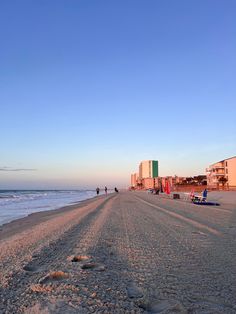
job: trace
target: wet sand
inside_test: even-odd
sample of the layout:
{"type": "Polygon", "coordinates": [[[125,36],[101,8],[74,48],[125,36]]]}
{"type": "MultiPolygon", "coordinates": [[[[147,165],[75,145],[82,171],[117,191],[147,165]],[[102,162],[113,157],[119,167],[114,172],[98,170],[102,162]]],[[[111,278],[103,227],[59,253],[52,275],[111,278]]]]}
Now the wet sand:
{"type": "Polygon", "coordinates": [[[198,206],[182,200],[175,200],[142,192],[123,192],[100,197],[58,210],[37,213],[3,226],[0,232],[0,313],[178,313],[236,313],[235,295],[236,291],[236,207],[233,203],[216,207],[198,206]]]}

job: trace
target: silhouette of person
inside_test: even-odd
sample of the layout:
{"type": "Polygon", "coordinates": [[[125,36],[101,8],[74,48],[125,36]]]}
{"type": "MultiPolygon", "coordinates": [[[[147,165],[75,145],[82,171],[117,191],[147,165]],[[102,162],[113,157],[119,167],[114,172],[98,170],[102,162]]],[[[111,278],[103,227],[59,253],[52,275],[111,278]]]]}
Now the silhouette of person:
{"type": "Polygon", "coordinates": [[[105,185],[105,193],[107,196],[107,187],[105,185]]]}
{"type": "Polygon", "coordinates": [[[98,195],[99,195],[100,190],[98,186],[96,189],[97,196],[98,195]]]}
{"type": "Polygon", "coordinates": [[[206,190],[208,189],[204,189],[203,194],[202,192],[203,200],[206,200],[208,191],[206,190]]]}
{"type": "Polygon", "coordinates": [[[115,187],[114,189],[117,194],[119,192],[117,188],[115,187]]]}

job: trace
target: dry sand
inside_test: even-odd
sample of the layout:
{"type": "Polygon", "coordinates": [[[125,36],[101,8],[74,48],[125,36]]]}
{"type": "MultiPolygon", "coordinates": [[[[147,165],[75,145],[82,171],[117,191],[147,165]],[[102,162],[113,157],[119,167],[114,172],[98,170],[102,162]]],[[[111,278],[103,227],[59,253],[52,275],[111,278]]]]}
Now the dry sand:
{"type": "Polygon", "coordinates": [[[117,194],[103,196],[55,211],[37,213],[3,226],[0,232],[0,313],[166,313],[236,313],[236,242],[236,207],[234,201],[217,207],[199,206],[183,200],[175,200],[142,192],[124,192],[117,194]]]}
{"type": "MultiPolygon", "coordinates": [[[[221,204],[221,205],[225,207],[226,206],[231,205],[235,207],[236,203],[236,191],[211,191],[209,192],[208,193],[207,199],[208,201],[217,202],[221,204]]],[[[190,195],[190,192],[185,192],[187,193],[181,192],[175,192],[181,195],[181,199],[185,198],[185,196],[190,195]]],[[[201,193],[196,193],[194,194],[198,195],[201,193]]]]}

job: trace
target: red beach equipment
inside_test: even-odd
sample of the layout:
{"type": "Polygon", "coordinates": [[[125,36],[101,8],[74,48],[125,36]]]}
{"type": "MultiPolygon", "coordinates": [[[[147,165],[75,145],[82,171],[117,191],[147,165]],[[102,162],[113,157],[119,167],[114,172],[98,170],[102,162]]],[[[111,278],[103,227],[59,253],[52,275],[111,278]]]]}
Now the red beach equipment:
{"type": "Polygon", "coordinates": [[[190,199],[192,200],[194,197],[194,190],[192,189],[190,193],[190,199]]]}
{"type": "Polygon", "coordinates": [[[166,181],[166,185],[165,188],[166,194],[170,194],[170,185],[169,181],[166,181]]]}

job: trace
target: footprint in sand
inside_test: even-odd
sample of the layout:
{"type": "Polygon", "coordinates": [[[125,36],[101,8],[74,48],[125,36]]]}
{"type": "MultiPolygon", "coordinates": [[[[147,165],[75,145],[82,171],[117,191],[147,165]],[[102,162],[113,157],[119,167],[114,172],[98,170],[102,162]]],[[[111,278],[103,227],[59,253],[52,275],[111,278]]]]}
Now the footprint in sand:
{"type": "Polygon", "coordinates": [[[100,264],[96,263],[85,263],[81,265],[81,269],[86,270],[92,269],[96,271],[101,271],[99,272],[105,271],[106,268],[105,265],[100,264]]]}
{"type": "Polygon", "coordinates": [[[167,300],[153,301],[146,303],[141,304],[140,302],[139,307],[143,309],[149,313],[154,313],[152,314],[159,313],[170,313],[187,314],[188,312],[180,302],[176,300],[174,300],[170,299],[172,300],[167,300]]]}
{"type": "Polygon", "coordinates": [[[143,297],[143,293],[142,290],[133,283],[132,283],[128,285],[126,289],[127,289],[127,293],[130,299],[131,298],[141,298],[143,297]]]}
{"type": "Polygon", "coordinates": [[[38,265],[30,264],[28,264],[24,266],[23,269],[25,271],[31,273],[31,272],[34,273],[39,272],[41,270],[38,265]]]}

